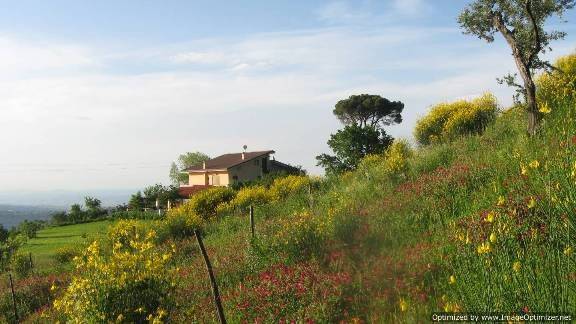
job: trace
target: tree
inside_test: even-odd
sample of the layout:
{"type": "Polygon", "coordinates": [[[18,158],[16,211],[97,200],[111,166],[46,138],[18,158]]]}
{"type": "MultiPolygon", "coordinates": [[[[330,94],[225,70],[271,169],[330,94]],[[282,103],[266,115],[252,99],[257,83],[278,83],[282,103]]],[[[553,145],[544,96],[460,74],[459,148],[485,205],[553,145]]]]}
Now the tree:
{"type": "Polygon", "coordinates": [[[9,232],[4,226],[0,224],[0,243],[4,242],[8,239],[9,233],[9,232]]]}
{"type": "Polygon", "coordinates": [[[73,223],[77,223],[83,220],[84,216],[84,213],[82,209],[81,208],[80,204],[75,204],[71,205],[68,215],[69,220],[73,223]]]}
{"type": "Polygon", "coordinates": [[[94,210],[96,211],[101,209],[101,202],[99,199],[87,196],[87,197],[83,198],[85,199],[85,205],[88,210],[94,210]]]}
{"type": "Polygon", "coordinates": [[[494,34],[501,33],[511,49],[518,70],[523,81],[523,85],[518,84],[515,80],[515,75],[508,75],[498,81],[518,88],[519,93],[525,98],[528,115],[528,131],[531,136],[535,133],[541,119],[541,115],[538,110],[536,99],[536,87],[532,78],[538,69],[552,69],[550,63],[540,58],[539,55],[551,50],[549,45],[551,41],[564,38],[565,32],[553,31],[545,32],[544,27],[545,22],[549,17],[556,16],[562,18],[565,11],[574,7],[576,0],[476,0],[465,8],[459,17],[459,23],[465,34],[472,34],[490,43],[494,41],[494,34]]]}
{"type": "Polygon", "coordinates": [[[135,210],[140,210],[144,208],[144,199],[141,192],[139,190],[137,193],[132,195],[128,203],[129,208],[135,210]]]}
{"type": "Polygon", "coordinates": [[[198,152],[187,152],[179,156],[177,162],[172,162],[170,170],[169,176],[173,184],[177,186],[181,183],[188,183],[188,175],[181,172],[184,170],[193,166],[197,166],[210,159],[210,157],[204,153],[196,151],[198,152]]]}
{"type": "Polygon", "coordinates": [[[335,155],[322,154],[316,157],[319,166],[323,166],[327,174],[334,174],[355,169],[360,162],[366,155],[383,153],[392,142],[393,138],[386,134],[386,132],[373,126],[361,126],[354,124],[345,127],[332,135],[328,143],[335,155]]]}
{"type": "Polygon", "coordinates": [[[356,125],[362,127],[370,126],[377,128],[383,126],[400,123],[402,120],[401,113],[404,107],[404,103],[397,101],[392,102],[378,95],[360,94],[362,95],[351,95],[348,99],[340,100],[335,106],[333,112],[340,121],[345,125],[356,125]]]}

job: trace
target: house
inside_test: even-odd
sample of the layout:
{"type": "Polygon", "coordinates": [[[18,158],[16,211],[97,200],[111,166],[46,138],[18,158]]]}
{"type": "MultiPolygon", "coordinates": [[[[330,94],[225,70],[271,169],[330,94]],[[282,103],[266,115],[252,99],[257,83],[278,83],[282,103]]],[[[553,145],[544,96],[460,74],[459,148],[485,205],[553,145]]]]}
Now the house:
{"type": "Polygon", "coordinates": [[[269,173],[284,171],[290,173],[299,173],[299,169],[271,158],[275,151],[271,150],[266,151],[246,152],[225,154],[209,160],[200,165],[194,166],[182,171],[188,174],[189,180],[188,185],[180,185],[179,192],[182,197],[188,198],[189,196],[207,188],[214,186],[229,186],[234,184],[256,180],[269,173]]]}

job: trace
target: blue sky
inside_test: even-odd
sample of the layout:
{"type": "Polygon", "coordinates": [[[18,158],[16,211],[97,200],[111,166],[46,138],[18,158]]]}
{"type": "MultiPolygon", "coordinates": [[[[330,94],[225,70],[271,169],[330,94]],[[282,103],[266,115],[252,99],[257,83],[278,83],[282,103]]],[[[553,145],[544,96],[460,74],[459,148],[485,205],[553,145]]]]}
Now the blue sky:
{"type": "MultiPolygon", "coordinates": [[[[388,129],[393,136],[410,138],[415,121],[434,103],[479,95],[486,91],[495,93],[504,107],[511,102],[512,91],[496,83],[495,78],[515,70],[509,50],[500,38],[491,45],[460,32],[455,18],[467,1],[389,0],[385,1],[40,1],[3,1],[0,13],[0,185],[0,191],[21,190],[136,188],[158,182],[166,183],[169,164],[182,152],[199,150],[214,155],[241,150],[245,143],[250,150],[275,149],[279,160],[303,166],[313,173],[319,173],[314,156],[327,151],[326,141],[340,126],[331,113],[334,103],[353,94],[370,93],[405,102],[404,123],[388,129]]],[[[567,14],[568,23],[558,26],[569,33],[566,40],[555,43],[550,58],[573,52],[576,47],[575,13],[567,14]]]]}

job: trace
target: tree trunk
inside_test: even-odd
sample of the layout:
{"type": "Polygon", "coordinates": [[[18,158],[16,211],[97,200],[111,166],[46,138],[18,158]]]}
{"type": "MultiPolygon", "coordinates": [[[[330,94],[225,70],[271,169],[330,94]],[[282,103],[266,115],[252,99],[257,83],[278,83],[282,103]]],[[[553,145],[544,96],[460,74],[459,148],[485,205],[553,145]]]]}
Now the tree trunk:
{"type": "Polygon", "coordinates": [[[539,125],[541,117],[537,106],[536,95],[536,88],[534,82],[530,78],[527,83],[525,79],[526,97],[528,120],[528,132],[531,136],[535,135],[537,129],[539,125]]]}
{"type": "Polygon", "coordinates": [[[499,13],[493,17],[493,26],[502,34],[512,50],[512,54],[515,60],[516,65],[524,82],[524,91],[527,106],[528,120],[528,131],[529,135],[534,135],[538,127],[540,120],[540,115],[537,107],[536,96],[536,88],[532,76],[530,68],[530,62],[526,62],[520,49],[514,34],[505,25],[503,19],[499,13]]]}

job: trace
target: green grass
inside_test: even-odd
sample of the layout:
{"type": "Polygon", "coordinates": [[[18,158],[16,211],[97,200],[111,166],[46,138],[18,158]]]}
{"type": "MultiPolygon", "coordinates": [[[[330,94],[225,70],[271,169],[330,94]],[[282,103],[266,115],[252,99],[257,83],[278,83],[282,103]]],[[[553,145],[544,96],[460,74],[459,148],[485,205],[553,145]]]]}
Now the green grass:
{"type": "Polygon", "coordinates": [[[27,254],[31,252],[35,266],[41,270],[45,270],[54,266],[54,261],[53,257],[58,249],[68,247],[80,247],[91,240],[101,236],[106,233],[108,227],[116,221],[102,221],[80,224],[52,227],[48,227],[39,231],[36,238],[31,239],[22,247],[21,252],[27,254]]]}

